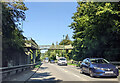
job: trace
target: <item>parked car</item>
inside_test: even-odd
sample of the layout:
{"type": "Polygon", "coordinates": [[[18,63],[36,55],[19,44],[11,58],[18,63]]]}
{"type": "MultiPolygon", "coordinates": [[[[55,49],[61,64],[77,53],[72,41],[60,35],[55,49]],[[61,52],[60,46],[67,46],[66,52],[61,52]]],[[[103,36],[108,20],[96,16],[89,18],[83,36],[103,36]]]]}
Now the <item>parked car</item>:
{"type": "Polygon", "coordinates": [[[48,60],[43,60],[47,63],[50,61],[48,60]]]}
{"type": "Polygon", "coordinates": [[[119,75],[119,71],[117,67],[110,63],[105,59],[101,58],[86,58],[86,60],[85,58],[81,64],[80,69],[81,69],[80,73],[86,73],[90,74],[91,77],[95,77],[106,76],[112,76],[117,77],[119,75]]]}
{"type": "Polygon", "coordinates": [[[55,63],[55,61],[54,60],[50,60],[50,63],[55,63]]]}
{"type": "Polygon", "coordinates": [[[44,61],[47,63],[49,62],[49,58],[47,56],[44,61]]]}
{"type": "Polygon", "coordinates": [[[67,67],[67,62],[66,58],[59,58],[58,61],[58,63],[56,64],[61,65],[66,65],[67,67]]]}

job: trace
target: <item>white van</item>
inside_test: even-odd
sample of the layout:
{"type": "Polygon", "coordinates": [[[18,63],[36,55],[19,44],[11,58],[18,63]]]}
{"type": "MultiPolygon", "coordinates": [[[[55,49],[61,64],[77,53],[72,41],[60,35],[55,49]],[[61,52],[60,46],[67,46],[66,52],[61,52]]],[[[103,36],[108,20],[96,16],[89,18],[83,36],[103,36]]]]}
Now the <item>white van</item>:
{"type": "Polygon", "coordinates": [[[59,58],[58,61],[58,63],[56,64],[61,65],[66,65],[67,67],[67,62],[66,58],[59,58]]]}
{"type": "Polygon", "coordinates": [[[49,62],[49,58],[47,56],[44,61],[47,63],[49,62]]]}

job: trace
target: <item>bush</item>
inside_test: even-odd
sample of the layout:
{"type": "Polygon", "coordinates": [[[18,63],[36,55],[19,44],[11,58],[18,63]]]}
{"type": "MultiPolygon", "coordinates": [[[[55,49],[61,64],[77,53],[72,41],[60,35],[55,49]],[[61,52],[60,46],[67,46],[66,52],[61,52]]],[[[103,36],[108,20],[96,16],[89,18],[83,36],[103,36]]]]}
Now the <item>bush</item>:
{"type": "Polygon", "coordinates": [[[76,64],[77,68],[78,66],[79,68],[82,61],[80,61],[76,64]]]}
{"type": "Polygon", "coordinates": [[[41,65],[41,61],[39,64],[35,66],[35,68],[39,68],[41,65]]]}

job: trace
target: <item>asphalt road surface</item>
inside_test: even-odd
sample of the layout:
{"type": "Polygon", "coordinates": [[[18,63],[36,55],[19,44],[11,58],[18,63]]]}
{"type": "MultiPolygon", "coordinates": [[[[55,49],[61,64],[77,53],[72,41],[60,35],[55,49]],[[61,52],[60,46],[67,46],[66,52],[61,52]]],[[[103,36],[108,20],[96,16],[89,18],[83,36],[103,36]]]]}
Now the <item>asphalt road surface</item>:
{"type": "Polygon", "coordinates": [[[69,66],[58,66],[57,64],[49,63],[43,63],[40,68],[28,81],[107,81],[114,82],[118,82],[118,78],[114,78],[110,77],[106,78],[105,77],[93,78],[88,75],[84,74],[80,74],[80,69],[72,66],[67,65],[69,66]]]}

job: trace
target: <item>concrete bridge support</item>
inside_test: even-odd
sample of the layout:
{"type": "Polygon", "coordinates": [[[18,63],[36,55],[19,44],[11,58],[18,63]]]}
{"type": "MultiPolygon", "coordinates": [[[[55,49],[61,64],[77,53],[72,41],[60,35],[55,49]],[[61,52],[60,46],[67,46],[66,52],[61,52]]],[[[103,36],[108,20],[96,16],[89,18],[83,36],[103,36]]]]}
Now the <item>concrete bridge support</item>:
{"type": "Polygon", "coordinates": [[[36,63],[36,50],[33,50],[33,63],[36,63]]]}

